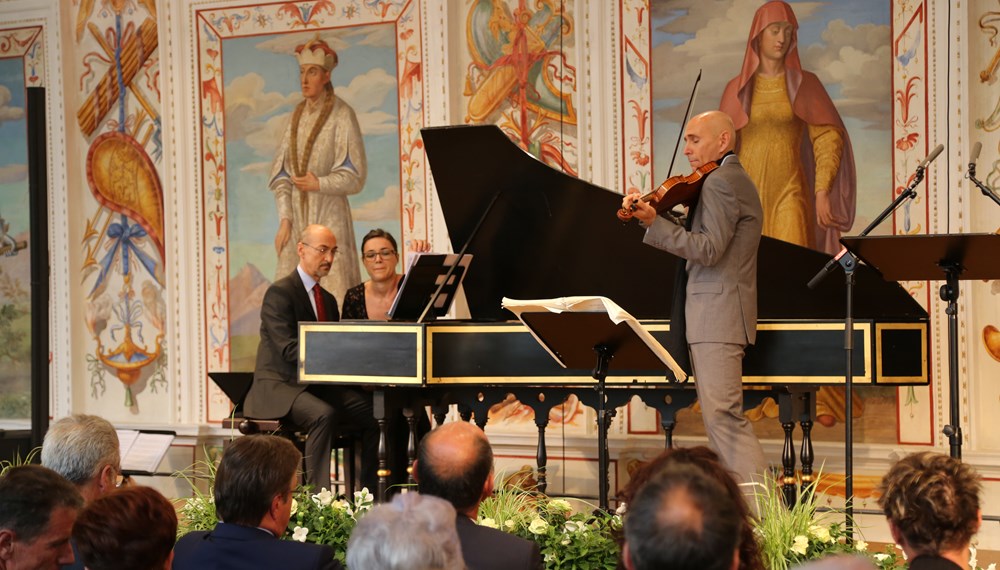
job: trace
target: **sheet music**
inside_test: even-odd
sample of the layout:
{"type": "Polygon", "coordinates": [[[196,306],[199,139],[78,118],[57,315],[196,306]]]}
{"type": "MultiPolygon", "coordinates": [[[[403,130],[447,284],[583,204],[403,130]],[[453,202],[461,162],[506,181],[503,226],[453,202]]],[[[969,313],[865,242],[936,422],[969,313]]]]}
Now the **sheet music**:
{"type": "MultiPolygon", "coordinates": [[[[394,320],[397,316],[397,311],[404,293],[408,288],[408,284],[413,280],[420,281],[421,275],[414,275],[422,272],[425,278],[429,269],[434,272],[433,290],[442,284],[449,269],[457,264],[460,269],[451,275],[441,295],[435,300],[433,308],[440,313],[450,310],[456,288],[461,285],[461,281],[467,272],[473,256],[468,254],[461,256],[449,253],[417,252],[407,254],[407,269],[388,313],[394,320]],[[423,257],[427,258],[425,263],[420,263],[423,257]]],[[[417,283],[418,287],[427,285],[429,281],[423,284],[417,283]]],[[[427,300],[431,299],[428,293],[427,300]]]]}
{"type": "MultiPolygon", "coordinates": [[[[664,365],[668,366],[680,382],[688,377],[668,352],[634,317],[608,298],[597,296],[575,296],[540,300],[517,300],[504,297],[501,305],[512,312],[520,319],[523,312],[538,312],[547,311],[556,313],[569,312],[589,312],[606,313],[611,321],[617,325],[623,322],[627,324],[664,365]]],[[[560,360],[532,331],[532,334],[547,351],[558,361],[560,360]]]]}
{"type": "Polygon", "coordinates": [[[173,434],[153,433],[145,433],[138,430],[115,430],[119,436],[122,471],[137,471],[147,473],[155,473],[160,463],[166,454],[174,438],[173,434]]]}

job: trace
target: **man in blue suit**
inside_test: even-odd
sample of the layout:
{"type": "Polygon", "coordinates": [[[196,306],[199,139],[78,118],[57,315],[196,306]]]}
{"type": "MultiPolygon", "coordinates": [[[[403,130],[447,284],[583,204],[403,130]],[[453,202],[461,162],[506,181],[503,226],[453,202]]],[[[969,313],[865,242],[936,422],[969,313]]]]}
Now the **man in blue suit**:
{"type": "Polygon", "coordinates": [[[285,570],[337,570],[342,567],[334,558],[334,551],[329,546],[280,540],[286,530],[291,516],[292,494],[297,482],[297,471],[303,457],[292,443],[278,436],[254,435],[238,438],[225,449],[216,474],[214,489],[216,510],[220,521],[213,531],[191,532],[182,537],[175,546],[173,570],[235,570],[281,568],[285,570]]]}

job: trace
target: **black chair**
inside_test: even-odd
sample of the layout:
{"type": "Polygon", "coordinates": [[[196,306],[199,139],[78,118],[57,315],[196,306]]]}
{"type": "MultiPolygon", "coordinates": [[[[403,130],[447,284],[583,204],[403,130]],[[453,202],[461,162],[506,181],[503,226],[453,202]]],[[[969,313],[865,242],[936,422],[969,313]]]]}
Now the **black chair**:
{"type": "MultiPolygon", "coordinates": [[[[209,376],[229,398],[233,404],[233,409],[229,417],[225,418],[221,424],[224,429],[236,429],[242,436],[262,433],[276,435],[290,439],[304,455],[307,434],[285,419],[259,419],[246,417],[242,411],[243,402],[253,381],[253,372],[210,372],[209,376]]],[[[333,455],[330,490],[338,494],[348,495],[360,489],[360,482],[357,474],[360,472],[360,438],[346,425],[343,429],[338,429],[332,443],[333,455]]],[[[303,476],[305,473],[305,464],[303,460],[303,476]]]]}

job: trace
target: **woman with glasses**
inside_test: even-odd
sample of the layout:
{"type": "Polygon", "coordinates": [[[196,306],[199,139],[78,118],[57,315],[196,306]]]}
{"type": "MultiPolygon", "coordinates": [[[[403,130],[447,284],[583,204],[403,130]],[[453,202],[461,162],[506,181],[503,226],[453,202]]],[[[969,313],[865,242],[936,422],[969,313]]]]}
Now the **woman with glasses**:
{"type": "MultiPolygon", "coordinates": [[[[369,231],[363,238],[361,248],[364,266],[370,279],[350,289],[344,294],[342,320],[388,320],[388,312],[394,300],[403,276],[395,271],[399,257],[396,240],[390,233],[380,228],[369,231]]],[[[413,252],[426,252],[431,250],[428,242],[421,240],[412,240],[413,252]]]]}

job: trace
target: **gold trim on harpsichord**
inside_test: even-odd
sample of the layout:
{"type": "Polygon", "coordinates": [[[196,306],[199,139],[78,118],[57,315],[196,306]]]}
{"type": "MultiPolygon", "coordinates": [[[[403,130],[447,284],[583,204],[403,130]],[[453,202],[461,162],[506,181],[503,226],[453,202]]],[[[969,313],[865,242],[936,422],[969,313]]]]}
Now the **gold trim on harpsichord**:
{"type": "MultiPolygon", "coordinates": [[[[440,334],[526,334],[527,328],[517,320],[493,325],[461,326],[447,326],[431,326],[427,328],[427,385],[446,384],[471,384],[490,385],[495,384],[518,385],[556,385],[568,387],[581,386],[592,387],[596,382],[592,376],[498,376],[445,377],[433,375],[434,336],[440,334]]],[[[662,385],[666,383],[665,374],[638,377],[618,375],[612,370],[608,372],[605,383],[609,386],[626,385],[662,385]]],[[[663,321],[642,323],[647,330],[654,332],[669,331],[669,324],[663,321]]]]}
{"type": "MultiPolygon", "coordinates": [[[[743,385],[768,385],[783,384],[787,385],[802,384],[821,384],[828,385],[845,383],[845,378],[843,374],[830,376],[784,376],[778,375],[756,376],[743,376],[743,385]]],[[[841,322],[784,322],[776,323],[758,322],[757,328],[758,334],[762,331],[817,331],[821,330],[836,331],[844,331],[845,324],[841,322]]],[[[872,332],[871,323],[866,321],[854,321],[854,330],[863,332],[863,340],[859,346],[855,344],[854,351],[862,351],[864,362],[871,362],[872,346],[872,332]]],[[[873,385],[873,371],[866,368],[866,373],[853,375],[853,384],[873,385]]]]}
{"type": "Polygon", "coordinates": [[[373,324],[365,323],[356,324],[340,322],[333,323],[299,323],[299,381],[336,384],[399,385],[423,385],[424,355],[422,348],[424,344],[425,325],[406,323],[393,323],[377,322],[373,324]],[[413,376],[365,375],[309,374],[303,369],[307,360],[305,338],[307,334],[326,332],[333,330],[342,333],[409,334],[414,336],[414,352],[416,359],[413,376]]]}
{"type": "Polygon", "coordinates": [[[899,384],[904,385],[929,384],[928,359],[928,323],[880,323],[876,324],[875,351],[876,371],[878,371],[878,384],[888,385],[899,384]],[[921,338],[920,344],[922,348],[921,353],[921,371],[920,376],[891,376],[880,374],[883,367],[883,330],[915,330],[920,332],[921,338]]]}

